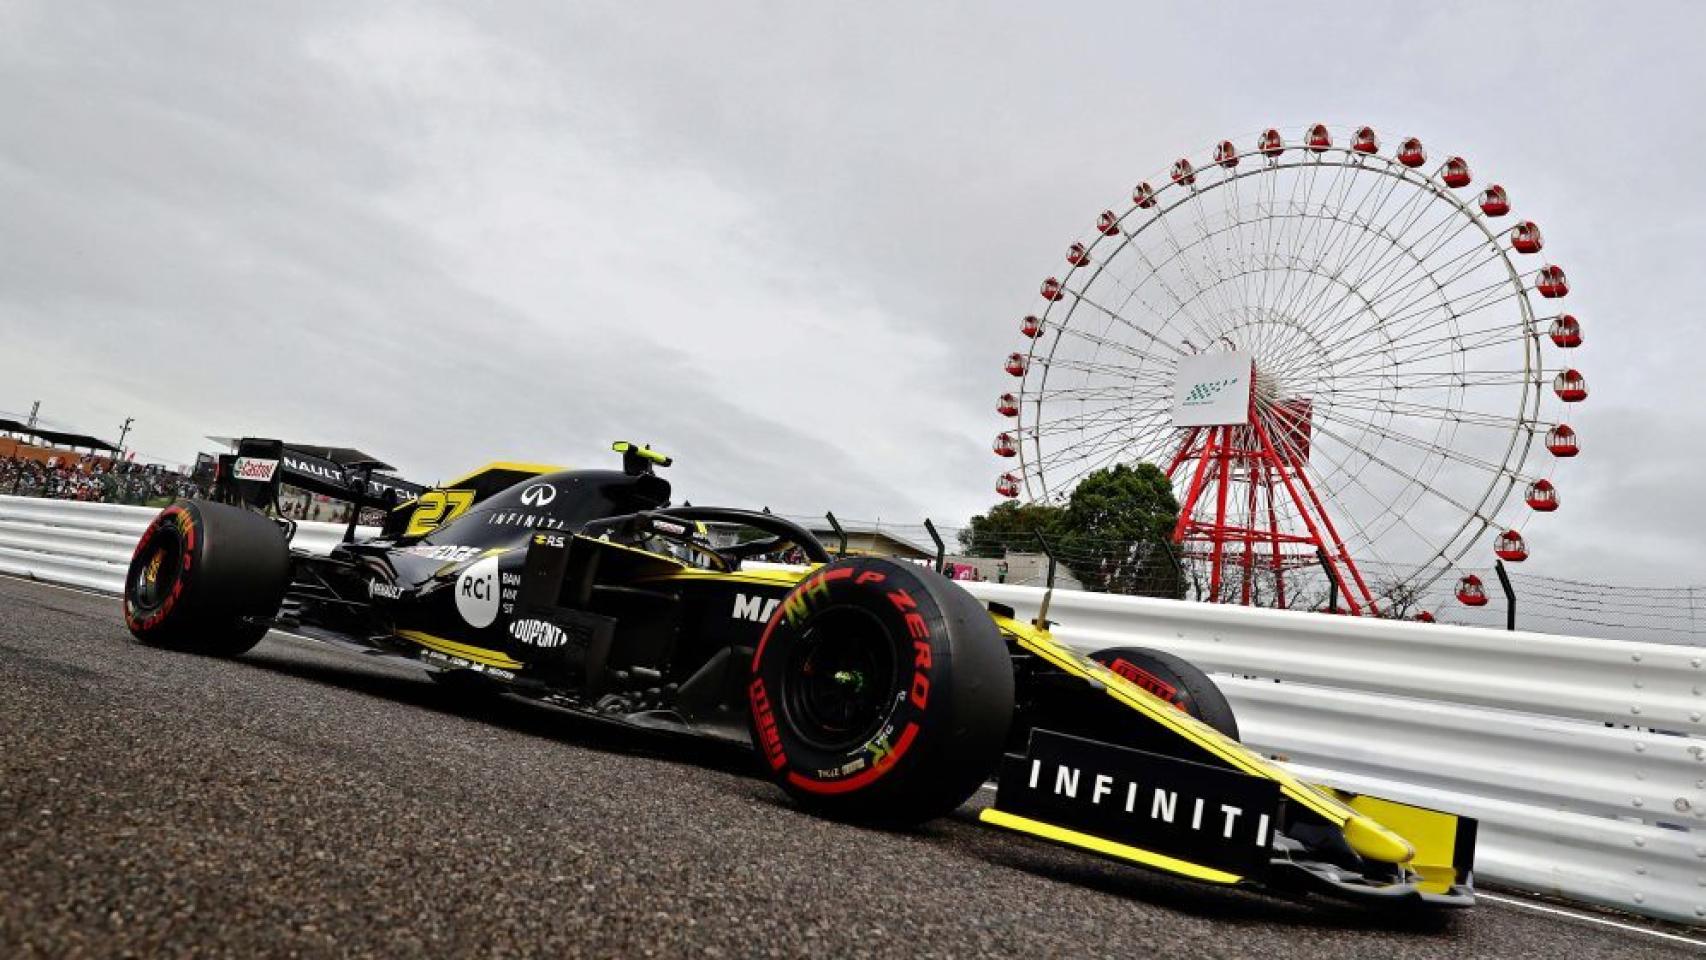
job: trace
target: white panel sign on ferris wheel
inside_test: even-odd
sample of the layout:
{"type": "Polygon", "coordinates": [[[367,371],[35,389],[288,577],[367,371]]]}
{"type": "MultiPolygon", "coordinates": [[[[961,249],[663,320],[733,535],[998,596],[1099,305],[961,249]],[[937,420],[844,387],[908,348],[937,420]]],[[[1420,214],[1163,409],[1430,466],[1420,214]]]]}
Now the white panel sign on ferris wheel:
{"type": "Polygon", "coordinates": [[[1251,405],[1253,361],[1252,354],[1246,351],[1210,351],[1183,358],[1177,365],[1172,413],[1173,424],[1177,427],[1247,425],[1251,405]]]}

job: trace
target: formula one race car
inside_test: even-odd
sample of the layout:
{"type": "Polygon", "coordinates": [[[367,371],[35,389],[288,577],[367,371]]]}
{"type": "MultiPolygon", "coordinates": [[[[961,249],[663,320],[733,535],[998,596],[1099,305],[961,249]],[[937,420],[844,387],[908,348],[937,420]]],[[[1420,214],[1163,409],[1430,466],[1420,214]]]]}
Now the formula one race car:
{"type": "Polygon", "coordinates": [[[879,557],[832,557],[807,529],[766,512],[669,505],[670,485],[653,470],[670,460],[647,448],[619,442],[624,469],[572,471],[502,462],[433,489],[375,477],[373,461],[335,462],[272,441],[246,440],[221,465],[215,501],[180,502],[163,510],[141,537],[128,571],[123,606],[129,630],[148,645],[221,656],[241,655],[274,626],[338,645],[418,660],[443,680],[484,686],[630,725],[750,742],[775,782],[804,808],[836,818],[905,826],[948,814],[994,778],[995,802],[978,815],[984,823],[1201,881],[1432,905],[1469,905],[1475,822],[1439,812],[1310,785],[1240,743],[1230,706],[1206,675],[1173,655],[1130,647],[1084,655],[1053,640],[1045,614],[1027,624],[996,603],[986,606],[931,568],[879,557]],[[379,536],[358,540],[353,518],[341,542],[324,557],[291,547],[295,524],[272,517],[285,476],[386,515],[379,536]]]}

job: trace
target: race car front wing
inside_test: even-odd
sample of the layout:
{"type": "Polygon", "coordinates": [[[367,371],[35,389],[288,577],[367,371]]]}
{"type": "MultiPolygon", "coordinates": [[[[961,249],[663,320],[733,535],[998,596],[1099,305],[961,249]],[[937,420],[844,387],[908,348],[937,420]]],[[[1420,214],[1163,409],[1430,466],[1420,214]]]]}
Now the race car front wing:
{"type": "Polygon", "coordinates": [[[1004,758],[994,805],[980,812],[982,822],[1114,859],[1211,883],[1256,885],[1280,892],[1314,892],[1363,900],[1463,907],[1474,903],[1471,873],[1476,827],[1471,819],[1381,799],[1328,790],[1335,800],[1379,822],[1408,841],[1415,853],[1402,865],[1361,860],[1334,831],[1326,828],[1311,837],[1308,822],[1298,821],[1295,837],[1281,830],[1292,822],[1280,784],[1269,778],[1041,729],[1032,732],[1026,753],[1004,758]]]}

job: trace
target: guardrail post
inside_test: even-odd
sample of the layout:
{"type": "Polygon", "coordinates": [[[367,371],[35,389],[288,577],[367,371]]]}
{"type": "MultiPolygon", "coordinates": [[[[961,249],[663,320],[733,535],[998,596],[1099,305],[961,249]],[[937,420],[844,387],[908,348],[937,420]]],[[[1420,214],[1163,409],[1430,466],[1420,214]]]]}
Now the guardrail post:
{"type": "Polygon", "coordinates": [[[924,522],[924,526],[934,543],[936,548],[935,570],[939,573],[945,573],[945,544],[930,519],[926,518],[924,522]]]}
{"type": "Polygon", "coordinates": [[[1502,560],[1495,560],[1495,568],[1507,601],[1507,631],[1516,631],[1516,596],[1512,584],[1502,560]]]}

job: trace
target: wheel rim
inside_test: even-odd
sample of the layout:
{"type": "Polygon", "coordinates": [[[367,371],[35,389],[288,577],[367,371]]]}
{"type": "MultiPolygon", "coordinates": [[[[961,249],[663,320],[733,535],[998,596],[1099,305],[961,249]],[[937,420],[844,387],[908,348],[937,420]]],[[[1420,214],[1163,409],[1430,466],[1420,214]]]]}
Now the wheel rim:
{"type": "Polygon", "coordinates": [[[827,608],[812,619],[791,656],[783,679],[780,699],[790,730],[813,748],[833,752],[851,750],[869,741],[881,726],[894,699],[896,676],[894,646],[886,628],[875,616],[856,607],[827,608]]]}
{"type": "Polygon", "coordinates": [[[140,611],[149,612],[158,609],[173,592],[181,572],[181,543],[175,532],[162,527],[156,533],[156,540],[130,588],[128,597],[133,608],[140,611]]]}

